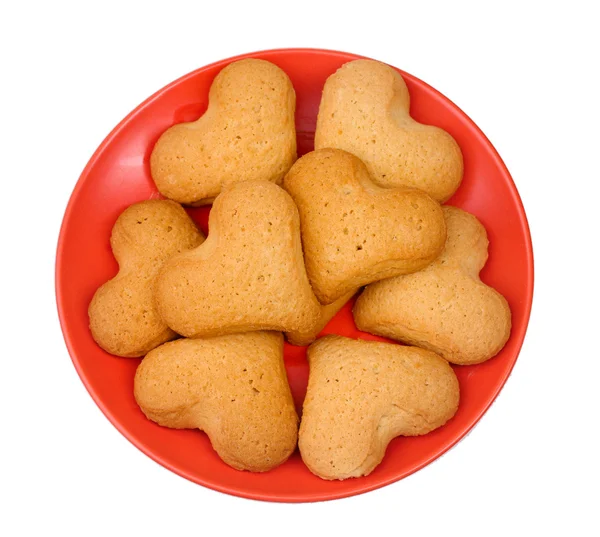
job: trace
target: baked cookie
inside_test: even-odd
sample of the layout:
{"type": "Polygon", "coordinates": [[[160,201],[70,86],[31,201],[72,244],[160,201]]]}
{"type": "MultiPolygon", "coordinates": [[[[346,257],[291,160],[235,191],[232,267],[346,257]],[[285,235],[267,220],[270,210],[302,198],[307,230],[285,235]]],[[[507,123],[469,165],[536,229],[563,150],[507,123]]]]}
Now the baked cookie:
{"type": "Polygon", "coordinates": [[[211,203],[224,186],[235,182],[253,180],[266,180],[279,183],[296,158],[295,107],[295,92],[287,74],[275,65],[260,59],[245,59],[230,64],[217,75],[210,89],[208,110],[196,121],[174,125],[159,138],[152,152],[150,162],[151,175],[158,189],[164,196],[185,204],[200,205],[211,203]]]}
{"type": "Polygon", "coordinates": [[[284,179],[284,187],[296,202],[300,216],[303,246],[307,273],[316,296],[322,304],[330,304],[349,292],[374,281],[419,270],[435,259],[443,249],[446,236],[444,217],[439,204],[422,191],[408,188],[384,189],[374,184],[366,167],[358,158],[344,151],[335,149],[322,149],[305,155],[296,162],[284,179]]]}
{"type": "Polygon", "coordinates": [[[448,237],[445,250],[441,256],[428,267],[420,272],[375,283],[367,287],[355,304],[354,316],[357,327],[361,330],[388,337],[432,350],[454,364],[474,364],[482,362],[494,356],[502,349],[509,337],[511,326],[511,313],[506,299],[497,291],[481,282],[478,274],[485,264],[488,256],[488,241],[485,229],[474,216],[458,208],[447,206],[444,210],[448,231],[448,237]]]}
{"type": "Polygon", "coordinates": [[[200,247],[172,258],[163,268],[158,278],[156,296],[160,314],[171,329],[187,337],[205,337],[258,330],[274,330],[288,332],[305,332],[311,330],[321,319],[321,307],[311,288],[305,271],[300,234],[298,213],[293,201],[285,191],[271,182],[249,182],[231,184],[218,196],[210,213],[208,238],[200,247]]]}
{"type": "Polygon", "coordinates": [[[437,201],[442,202],[450,198],[460,185],[463,173],[463,159],[459,146],[449,134],[438,127],[421,124],[412,119],[409,113],[410,98],[405,82],[397,71],[388,65],[370,60],[357,60],[345,64],[326,80],[319,110],[315,136],[315,148],[339,148],[353,153],[365,163],[375,182],[384,187],[408,186],[422,189],[437,201]]]}
{"type": "Polygon", "coordinates": [[[165,344],[150,352],[137,369],[134,384],[135,398],[145,415],[160,425],[173,428],[196,428],[206,432],[215,450],[224,462],[236,469],[260,472],[270,470],[285,461],[296,448],[298,420],[287,379],[283,359],[283,338],[279,332],[253,332],[206,339],[183,339],[165,344]]]}
{"type": "Polygon", "coordinates": [[[314,342],[308,349],[310,372],[299,435],[299,446],[303,461],[312,472],[323,479],[343,479],[368,475],[382,460],[389,443],[394,437],[423,435],[445,424],[457,411],[459,400],[459,386],[456,376],[447,362],[432,352],[414,347],[345,338],[338,336],[327,336],[314,342]]]}
{"type": "Polygon", "coordinates": [[[142,356],[152,349],[177,336],[158,315],[153,296],[156,277],[164,262],[173,255],[193,248],[203,242],[204,237],[180,205],[170,200],[147,200],[130,206],[118,218],[113,228],[110,243],[119,267],[118,274],[99,288],[94,295],[88,310],[91,333],[96,342],[109,353],[126,357],[142,356]]]}

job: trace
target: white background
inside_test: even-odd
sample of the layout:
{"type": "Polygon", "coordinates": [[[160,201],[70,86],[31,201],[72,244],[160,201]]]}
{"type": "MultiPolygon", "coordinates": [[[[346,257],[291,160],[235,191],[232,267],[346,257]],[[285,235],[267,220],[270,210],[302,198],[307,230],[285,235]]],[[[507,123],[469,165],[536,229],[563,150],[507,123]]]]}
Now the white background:
{"type": "Polygon", "coordinates": [[[600,446],[597,439],[600,381],[598,262],[600,153],[598,58],[600,44],[593,2],[537,3],[392,2],[393,10],[382,2],[262,2],[114,2],[14,2],[0,7],[1,74],[0,147],[2,257],[1,272],[2,335],[0,381],[1,414],[0,534],[5,535],[339,535],[375,535],[380,532],[408,535],[599,535],[600,523],[597,514],[600,446]],[[530,220],[536,263],[536,289],[531,323],[520,358],[502,394],[470,436],[439,460],[403,481],[366,495],[320,504],[280,505],[233,498],[195,485],[157,465],[125,440],[99,411],[77,377],[62,340],[54,302],[54,255],[62,214],[80,172],[105,135],[142,100],[172,80],[207,63],[244,52],[290,46],[324,47],[358,53],[396,65],[433,85],[469,114],[496,146],[516,181],[530,220]]]}

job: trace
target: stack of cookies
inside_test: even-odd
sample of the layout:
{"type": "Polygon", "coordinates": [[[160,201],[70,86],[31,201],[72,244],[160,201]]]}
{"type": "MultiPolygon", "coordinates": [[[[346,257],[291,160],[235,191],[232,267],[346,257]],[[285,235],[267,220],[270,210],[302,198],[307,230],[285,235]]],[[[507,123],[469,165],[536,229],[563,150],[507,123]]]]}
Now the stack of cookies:
{"type": "Polygon", "coordinates": [[[323,89],[315,136],[315,151],[296,159],[295,91],[286,73],[268,61],[249,59],[231,63],[216,77],[210,90],[208,110],[195,122],[175,125],[160,136],[151,154],[150,171],[157,188],[166,199],[145,201],[132,205],[119,216],[112,231],[111,245],[120,270],[116,276],[98,289],[89,306],[90,331],[96,342],[109,353],[125,357],[144,357],[135,376],[134,395],[143,413],[161,426],[204,430],[221,459],[235,469],[263,472],[282,464],[298,446],[304,463],[323,480],[366,476],[380,463],[392,438],[424,434],[442,426],[454,416],[459,404],[459,385],[451,365],[478,364],[495,356],[510,337],[511,317],[506,299],[478,279],[489,248],[485,229],[473,215],[454,207],[441,205],[460,187],[463,171],[462,153],[454,139],[443,130],[416,122],[409,114],[409,92],[398,71],[371,60],[350,61],[329,77],[323,89]],[[283,361],[284,336],[292,345],[308,345],[309,381],[300,422],[294,405],[283,361]],[[334,335],[317,338],[329,320],[358,292],[353,318],[359,329],[403,344],[356,340],[334,335]],[[181,206],[212,205],[206,238],[181,206]]]}

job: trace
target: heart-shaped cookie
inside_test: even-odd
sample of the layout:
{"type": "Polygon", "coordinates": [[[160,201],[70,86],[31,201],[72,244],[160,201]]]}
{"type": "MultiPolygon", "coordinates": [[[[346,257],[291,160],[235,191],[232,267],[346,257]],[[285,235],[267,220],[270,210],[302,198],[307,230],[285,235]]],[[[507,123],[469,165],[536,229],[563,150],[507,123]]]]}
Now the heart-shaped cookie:
{"type": "Polygon", "coordinates": [[[154,285],[159,272],[164,263],[172,256],[195,247],[203,242],[204,237],[181,206],[171,200],[147,200],[129,206],[118,218],[111,233],[111,247],[119,266],[118,274],[100,287],[95,293],[88,309],[90,328],[93,338],[106,351],[119,356],[130,357],[142,356],[152,349],[178,336],[166,324],[159,315],[154,301],[154,285]]]}
{"type": "Polygon", "coordinates": [[[306,154],[297,161],[284,179],[284,187],[296,202],[300,215],[302,238],[307,271],[313,290],[322,304],[329,304],[360,286],[386,278],[419,270],[435,259],[443,249],[446,236],[445,223],[440,205],[421,190],[407,188],[385,189],[374,184],[364,164],[354,155],[338,149],[323,149],[306,154]]]}
{"type": "Polygon", "coordinates": [[[282,463],[291,455],[296,445],[298,419],[287,379],[283,359],[283,338],[279,332],[253,332],[205,339],[183,339],[160,346],[149,353],[137,369],[134,385],[135,398],[145,415],[162,426],[173,428],[195,428],[205,431],[218,455],[228,464],[236,469],[260,472],[269,470],[282,463]]]}
{"type": "Polygon", "coordinates": [[[387,280],[369,285],[358,299],[354,308],[354,318],[359,329],[430,349],[454,364],[473,364],[482,362],[496,355],[506,343],[510,334],[511,324],[511,313],[506,299],[494,289],[484,284],[479,278],[479,273],[485,264],[488,256],[488,241],[485,229],[474,216],[458,208],[447,206],[443,208],[446,219],[448,235],[445,251],[432,264],[420,272],[387,280]]]}
{"type": "Polygon", "coordinates": [[[303,461],[313,473],[324,479],[345,479],[369,474],[382,460],[389,442],[397,436],[413,436],[425,434],[445,424],[456,412],[459,401],[459,384],[453,371],[446,361],[432,352],[414,347],[345,338],[331,335],[319,339],[309,347],[307,355],[310,367],[310,372],[299,435],[299,446],[303,461]]]}
{"type": "Polygon", "coordinates": [[[187,337],[205,337],[257,330],[268,330],[305,332],[311,330],[321,319],[321,307],[311,288],[305,271],[299,227],[299,216],[294,202],[284,190],[273,183],[263,181],[236,183],[228,187],[217,197],[210,213],[208,238],[200,247],[173,258],[163,267],[157,281],[156,296],[159,312],[171,329],[187,337]]]}
{"type": "Polygon", "coordinates": [[[223,186],[235,182],[250,180],[267,180],[279,183],[296,158],[295,109],[295,91],[286,73],[272,63],[257,59],[246,59],[229,64],[217,75],[210,89],[208,110],[195,122],[178,124],[170,128],[160,137],[153,150],[150,161],[151,175],[159,191],[168,198],[190,205],[202,205],[212,202],[223,186]]]}
{"type": "Polygon", "coordinates": [[[409,115],[410,97],[406,85],[400,74],[390,66],[371,60],[357,60],[345,64],[326,80],[320,105],[315,135],[315,148],[339,148],[350,152],[363,160],[377,184],[386,187],[406,186],[420,188],[439,202],[447,200],[459,187],[463,173],[463,159],[459,146],[450,134],[437,127],[418,123],[409,115]]]}

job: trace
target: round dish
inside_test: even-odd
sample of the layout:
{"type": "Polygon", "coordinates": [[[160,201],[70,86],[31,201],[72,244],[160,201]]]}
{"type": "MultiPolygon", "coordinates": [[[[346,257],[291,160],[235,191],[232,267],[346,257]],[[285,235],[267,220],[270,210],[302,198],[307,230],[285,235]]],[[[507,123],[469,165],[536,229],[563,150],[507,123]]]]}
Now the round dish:
{"type": "MultiPolygon", "coordinates": [[[[402,479],[439,457],[466,435],[488,409],[509,377],[525,337],[533,296],[533,253],[526,215],[518,193],[506,167],[488,139],[466,115],[438,91],[401,70],[411,95],[411,115],[419,121],[444,128],[458,141],[464,155],[465,173],[461,187],[449,202],[475,214],[486,227],[490,240],[489,259],[480,277],[504,295],[511,306],[513,327],[510,339],[498,356],[477,366],[454,367],[460,382],[461,402],[456,416],[445,426],[425,436],[393,439],[381,464],[367,477],[339,482],[324,481],[309,472],[297,452],[282,466],[263,474],[236,471],[223,463],[212,449],[207,436],[199,431],[165,429],[147,420],[137,406],[133,396],[133,378],[139,359],[117,358],[106,353],[93,342],[88,326],[87,308],[95,290],[118,271],[109,246],[110,231],[118,215],[133,202],[160,197],[149,175],[149,155],[160,134],[173,123],[196,120],[206,108],[209,87],[216,74],[230,62],[251,56],[272,61],[288,73],[298,94],[296,118],[299,156],[311,150],[322,87],[327,77],[344,63],[361,57],[348,53],[308,49],[282,49],[245,54],[198,69],[161,89],[129,114],[105,139],[82,172],[66,210],[58,243],[56,263],[56,291],[58,311],[65,340],[78,374],[96,403],[118,430],[145,454],[172,471],[199,484],[230,494],[261,500],[294,502],[327,500],[362,493],[402,479]]],[[[308,377],[305,349],[285,344],[286,369],[296,403],[300,409],[308,377]]],[[[351,313],[352,300],[329,324],[322,334],[333,333],[356,338],[384,340],[356,330],[351,313]]],[[[188,210],[203,231],[207,232],[208,207],[188,210]]]]}

